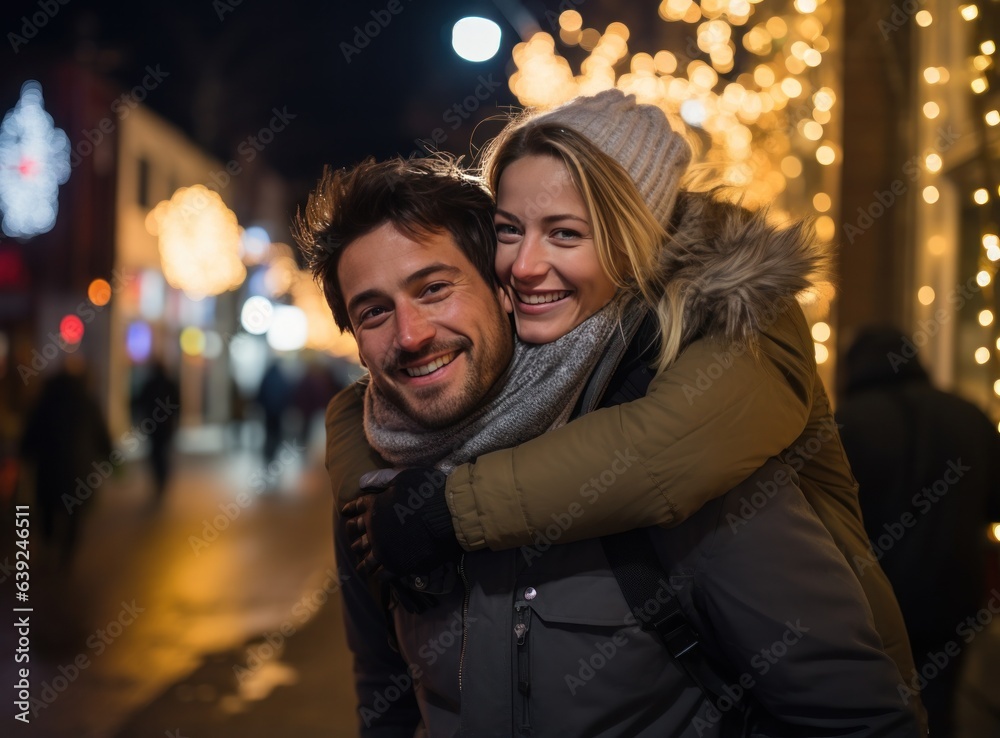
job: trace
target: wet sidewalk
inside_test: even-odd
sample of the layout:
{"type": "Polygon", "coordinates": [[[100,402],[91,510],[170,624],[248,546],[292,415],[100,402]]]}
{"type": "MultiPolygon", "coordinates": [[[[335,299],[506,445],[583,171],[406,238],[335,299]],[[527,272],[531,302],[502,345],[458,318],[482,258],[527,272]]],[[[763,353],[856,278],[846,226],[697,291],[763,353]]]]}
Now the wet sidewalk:
{"type": "Polygon", "coordinates": [[[191,738],[270,738],[278,734],[306,738],[356,736],[353,684],[350,672],[350,660],[343,641],[343,627],[336,602],[329,606],[319,604],[328,592],[335,599],[336,578],[327,578],[292,607],[291,618],[241,648],[209,655],[196,671],[171,687],[127,721],[117,734],[118,738],[143,738],[162,735],[191,738]],[[315,605],[316,617],[299,627],[299,622],[315,605]]]}
{"type": "MultiPolygon", "coordinates": [[[[13,720],[13,705],[5,699],[4,734],[68,738],[111,738],[115,736],[155,736],[356,735],[350,667],[337,601],[330,527],[332,505],[325,473],[315,454],[288,443],[269,468],[255,454],[239,451],[183,458],[162,504],[153,504],[145,466],[137,462],[100,486],[82,524],[80,546],[69,571],[58,571],[46,558],[39,532],[32,531],[30,680],[33,700],[31,722],[27,727],[13,720]]],[[[0,631],[4,660],[0,667],[2,683],[14,684],[13,628],[0,631]]],[[[14,596],[11,577],[2,586],[4,605],[14,596]]]]}

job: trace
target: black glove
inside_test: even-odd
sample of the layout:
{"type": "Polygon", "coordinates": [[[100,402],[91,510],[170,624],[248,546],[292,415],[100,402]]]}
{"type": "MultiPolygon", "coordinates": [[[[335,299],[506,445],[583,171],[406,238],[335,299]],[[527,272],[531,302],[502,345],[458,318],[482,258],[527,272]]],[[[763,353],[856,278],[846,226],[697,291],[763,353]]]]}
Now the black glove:
{"type": "Polygon", "coordinates": [[[445,500],[446,475],[434,468],[420,467],[400,471],[383,491],[363,495],[344,506],[341,514],[345,517],[349,543],[360,560],[356,570],[367,575],[373,573],[380,567],[395,575],[426,573],[447,561],[457,558],[462,552],[455,535],[450,511],[445,500]]]}

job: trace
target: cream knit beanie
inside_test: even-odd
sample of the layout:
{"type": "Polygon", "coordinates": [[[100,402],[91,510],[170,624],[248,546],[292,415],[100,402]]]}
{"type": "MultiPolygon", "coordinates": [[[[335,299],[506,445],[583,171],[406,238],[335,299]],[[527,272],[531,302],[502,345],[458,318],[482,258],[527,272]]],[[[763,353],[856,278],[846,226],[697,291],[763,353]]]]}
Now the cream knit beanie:
{"type": "Polygon", "coordinates": [[[530,118],[522,125],[529,126],[556,124],[579,133],[616,161],[628,172],[640,193],[659,223],[664,227],[668,225],[682,177],[691,159],[692,153],[686,141],[671,128],[663,111],[653,105],[637,104],[635,95],[626,95],[619,89],[609,89],[592,96],[576,98],[553,110],[530,118]]]}

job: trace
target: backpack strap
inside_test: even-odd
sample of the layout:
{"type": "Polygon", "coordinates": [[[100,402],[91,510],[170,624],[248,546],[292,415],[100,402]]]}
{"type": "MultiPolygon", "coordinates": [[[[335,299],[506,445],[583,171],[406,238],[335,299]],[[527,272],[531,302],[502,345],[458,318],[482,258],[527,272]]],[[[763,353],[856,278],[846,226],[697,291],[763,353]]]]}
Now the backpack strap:
{"type": "Polygon", "coordinates": [[[660,566],[655,551],[644,530],[639,529],[602,537],[601,541],[606,555],[630,610],[645,631],[654,631],[660,635],[672,657],[681,663],[699,644],[698,635],[687,621],[682,611],[677,597],[671,591],[667,575],[660,566]],[[666,603],[654,613],[650,613],[649,603],[663,602],[662,591],[667,590],[666,603]]]}
{"type": "Polygon", "coordinates": [[[722,695],[726,682],[712,666],[700,645],[699,637],[685,616],[669,582],[668,576],[644,528],[601,537],[603,549],[630,610],[644,630],[658,634],[676,664],[705,697],[724,717],[724,734],[737,736],[746,735],[750,725],[752,708],[743,697],[733,702],[730,691],[726,698],[732,705],[723,710],[722,695]],[[649,612],[649,602],[663,605],[654,612],[649,612]]]}

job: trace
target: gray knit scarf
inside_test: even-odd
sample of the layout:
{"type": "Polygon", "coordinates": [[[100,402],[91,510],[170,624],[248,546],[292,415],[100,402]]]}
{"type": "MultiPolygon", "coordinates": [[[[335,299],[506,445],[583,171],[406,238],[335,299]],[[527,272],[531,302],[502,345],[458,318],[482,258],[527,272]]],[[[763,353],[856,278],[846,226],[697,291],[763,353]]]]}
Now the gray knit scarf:
{"type": "Polygon", "coordinates": [[[428,430],[388,401],[373,383],[369,383],[365,395],[364,429],[369,443],[393,467],[434,466],[448,474],[457,466],[490,451],[512,447],[566,423],[588,378],[616,330],[631,336],[631,330],[642,317],[642,311],[635,300],[619,297],[562,337],[548,344],[527,344],[517,340],[510,365],[498,382],[498,389],[491,398],[462,421],[443,429],[428,430]]]}

